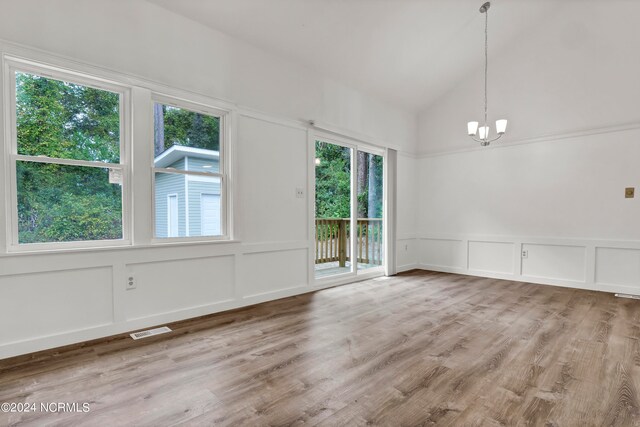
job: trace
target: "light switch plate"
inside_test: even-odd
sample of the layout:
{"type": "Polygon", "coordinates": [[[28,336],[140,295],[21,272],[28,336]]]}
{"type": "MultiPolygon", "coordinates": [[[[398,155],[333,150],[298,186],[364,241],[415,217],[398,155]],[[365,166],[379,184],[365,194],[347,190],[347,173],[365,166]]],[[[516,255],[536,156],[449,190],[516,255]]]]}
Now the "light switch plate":
{"type": "Polygon", "coordinates": [[[625,188],[625,198],[634,198],[635,188],[633,187],[629,187],[625,188]]]}

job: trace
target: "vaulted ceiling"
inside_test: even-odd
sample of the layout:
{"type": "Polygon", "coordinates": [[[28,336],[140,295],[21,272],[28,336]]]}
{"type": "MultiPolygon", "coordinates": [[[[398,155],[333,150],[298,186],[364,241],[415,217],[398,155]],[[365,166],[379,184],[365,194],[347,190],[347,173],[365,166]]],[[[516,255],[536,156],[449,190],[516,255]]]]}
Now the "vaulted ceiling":
{"type": "MultiPolygon", "coordinates": [[[[409,110],[418,111],[428,106],[471,72],[482,72],[484,16],[478,12],[483,0],[179,0],[149,0],[150,2],[263,49],[304,64],[332,78],[409,110]]],[[[558,3],[550,0],[494,0],[490,9],[489,22],[490,57],[527,34],[532,27],[554,11],[558,3]]]]}

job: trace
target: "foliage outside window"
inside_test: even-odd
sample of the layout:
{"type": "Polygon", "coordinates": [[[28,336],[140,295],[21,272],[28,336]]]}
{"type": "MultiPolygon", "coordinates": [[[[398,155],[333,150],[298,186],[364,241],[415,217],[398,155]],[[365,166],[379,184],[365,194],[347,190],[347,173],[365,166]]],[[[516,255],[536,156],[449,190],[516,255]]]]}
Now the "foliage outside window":
{"type": "MultiPolygon", "coordinates": [[[[316,167],[316,196],[315,205],[317,218],[349,218],[351,206],[351,150],[341,146],[316,140],[316,158],[318,163],[316,167]]],[[[358,218],[382,218],[383,206],[382,188],[383,180],[383,157],[358,150],[356,154],[358,167],[355,177],[358,201],[358,218]]]]}
{"type": "Polygon", "coordinates": [[[221,117],[213,113],[194,111],[195,108],[185,108],[171,105],[167,102],[155,102],[154,107],[154,188],[155,238],[221,237],[225,235],[225,179],[224,160],[221,156],[221,117]]]}
{"type": "Polygon", "coordinates": [[[46,77],[36,72],[15,71],[15,143],[12,150],[15,169],[15,243],[21,244],[91,241],[122,240],[125,236],[123,217],[123,180],[124,170],[121,161],[121,94],[61,79],[46,77]]]}

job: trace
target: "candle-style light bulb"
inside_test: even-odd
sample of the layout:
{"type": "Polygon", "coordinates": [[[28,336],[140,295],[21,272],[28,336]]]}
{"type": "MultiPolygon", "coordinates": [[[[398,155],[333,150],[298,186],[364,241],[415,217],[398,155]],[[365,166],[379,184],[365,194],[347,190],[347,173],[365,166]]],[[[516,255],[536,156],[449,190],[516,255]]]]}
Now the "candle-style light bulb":
{"type": "Polygon", "coordinates": [[[496,121],[496,132],[500,135],[504,134],[506,132],[507,124],[507,120],[505,119],[501,119],[496,121]]]}
{"type": "Polygon", "coordinates": [[[477,132],[479,123],[476,121],[470,121],[472,122],[468,122],[468,135],[471,136],[475,136],[477,132]]]}
{"type": "Polygon", "coordinates": [[[483,126],[478,129],[479,137],[479,138],[484,140],[484,139],[488,138],[489,132],[489,127],[487,126],[483,126]]]}

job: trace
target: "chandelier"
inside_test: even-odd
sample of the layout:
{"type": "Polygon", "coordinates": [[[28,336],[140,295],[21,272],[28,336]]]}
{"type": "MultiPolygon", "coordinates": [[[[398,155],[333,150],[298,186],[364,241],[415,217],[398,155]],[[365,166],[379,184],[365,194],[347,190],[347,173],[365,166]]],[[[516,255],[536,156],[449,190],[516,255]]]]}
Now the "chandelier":
{"type": "Polygon", "coordinates": [[[496,130],[497,136],[489,139],[489,127],[487,123],[488,107],[487,86],[488,64],[488,11],[490,7],[490,2],[485,2],[478,11],[485,14],[485,59],[484,82],[484,119],[483,126],[479,126],[479,122],[475,121],[468,122],[468,135],[483,146],[487,146],[492,142],[498,140],[505,133],[507,125],[507,119],[501,119],[496,121],[496,130]]]}

